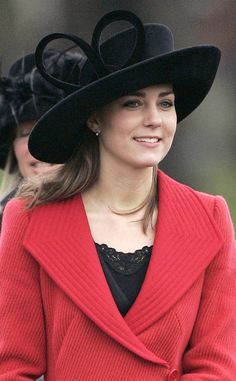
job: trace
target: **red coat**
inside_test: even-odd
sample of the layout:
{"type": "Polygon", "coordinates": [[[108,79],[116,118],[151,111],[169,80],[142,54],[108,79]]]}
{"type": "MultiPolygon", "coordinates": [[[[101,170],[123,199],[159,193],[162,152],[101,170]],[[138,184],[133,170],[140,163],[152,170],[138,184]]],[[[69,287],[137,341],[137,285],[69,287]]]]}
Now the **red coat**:
{"type": "Polygon", "coordinates": [[[222,198],[199,193],[159,172],[159,212],[152,257],[142,288],[134,304],[124,318],[120,315],[107,284],[97,255],[80,195],[65,201],[37,208],[29,212],[22,211],[22,201],[12,200],[6,208],[2,234],[0,264],[0,381],[14,381],[33,380],[42,373],[46,373],[46,381],[162,381],[166,380],[197,381],[232,381],[236,379],[236,259],[232,225],[226,204],[222,198]]]}

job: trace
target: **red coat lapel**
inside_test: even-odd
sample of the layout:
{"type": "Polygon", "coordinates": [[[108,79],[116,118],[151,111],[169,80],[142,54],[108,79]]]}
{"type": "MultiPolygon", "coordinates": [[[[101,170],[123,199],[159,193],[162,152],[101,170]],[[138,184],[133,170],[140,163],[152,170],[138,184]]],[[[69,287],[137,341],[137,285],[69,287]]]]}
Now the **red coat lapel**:
{"type": "Polygon", "coordinates": [[[25,246],[59,286],[81,309],[92,320],[109,335],[130,350],[145,359],[167,366],[166,362],[149,351],[136,335],[147,328],[162,316],[184,294],[210,262],[221,246],[221,239],[214,222],[208,214],[194,191],[172,180],[159,171],[159,211],[157,229],[151,261],[142,289],[136,301],[124,319],[120,315],[109,289],[101,267],[91,235],[83,204],[80,196],[58,203],[36,208],[33,213],[24,242],[25,246]]]}
{"type": "Polygon", "coordinates": [[[73,199],[35,209],[25,237],[24,245],[51,277],[60,288],[78,305],[81,310],[103,330],[121,344],[136,354],[149,361],[167,366],[167,363],[150,352],[131,330],[119,312],[114,301],[102,270],[91,234],[81,197],[78,196],[73,199]]]}
{"type": "Polygon", "coordinates": [[[208,265],[222,246],[222,238],[215,223],[212,216],[206,210],[202,202],[197,193],[190,188],[175,181],[159,171],[158,179],[159,183],[159,197],[158,220],[153,252],[148,270],[141,291],[132,307],[129,311],[125,318],[126,322],[136,334],[140,333],[166,313],[176,302],[193,284],[208,265]]]}

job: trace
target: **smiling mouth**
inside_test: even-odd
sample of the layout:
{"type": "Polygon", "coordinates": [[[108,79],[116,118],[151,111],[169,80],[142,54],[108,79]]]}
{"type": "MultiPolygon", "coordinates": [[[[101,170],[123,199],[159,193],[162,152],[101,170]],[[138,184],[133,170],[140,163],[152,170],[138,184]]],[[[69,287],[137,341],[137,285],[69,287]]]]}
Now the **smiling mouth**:
{"type": "Polygon", "coordinates": [[[156,137],[138,137],[133,139],[138,142],[151,143],[157,143],[163,139],[156,137]]]}

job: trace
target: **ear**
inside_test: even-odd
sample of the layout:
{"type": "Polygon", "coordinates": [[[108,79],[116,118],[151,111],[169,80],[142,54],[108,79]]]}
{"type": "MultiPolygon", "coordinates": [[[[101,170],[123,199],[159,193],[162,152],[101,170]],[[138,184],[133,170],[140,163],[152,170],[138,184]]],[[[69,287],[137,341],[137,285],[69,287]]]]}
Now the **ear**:
{"type": "Polygon", "coordinates": [[[96,113],[95,113],[91,115],[87,121],[87,127],[95,133],[99,131],[100,131],[100,126],[96,113]]]}

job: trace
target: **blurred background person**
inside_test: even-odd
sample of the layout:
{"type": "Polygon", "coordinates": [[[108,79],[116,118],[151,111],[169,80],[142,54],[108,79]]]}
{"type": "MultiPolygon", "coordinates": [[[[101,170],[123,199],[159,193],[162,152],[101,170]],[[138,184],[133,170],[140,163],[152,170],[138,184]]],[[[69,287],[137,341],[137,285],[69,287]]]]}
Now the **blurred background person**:
{"type": "MultiPolygon", "coordinates": [[[[3,170],[0,188],[0,229],[3,210],[6,204],[14,195],[21,179],[46,173],[50,170],[54,170],[59,166],[41,162],[33,157],[28,150],[28,137],[37,119],[52,107],[57,102],[65,96],[65,92],[51,85],[42,78],[35,66],[34,54],[29,54],[15,61],[10,69],[7,77],[0,78],[0,168],[3,170]]],[[[45,65],[50,68],[51,75],[63,80],[73,81],[79,77],[80,70],[79,67],[82,61],[82,57],[77,53],[61,53],[58,51],[52,50],[46,53],[45,61],[45,65]]],[[[43,377],[39,379],[43,381],[43,377]]]]}
{"type": "MultiPolygon", "coordinates": [[[[65,95],[65,91],[58,89],[44,80],[38,71],[35,66],[34,54],[29,54],[15,61],[10,69],[7,77],[0,77],[0,167],[3,171],[2,180],[0,190],[0,224],[3,209],[6,204],[14,195],[21,179],[44,173],[52,169],[52,167],[54,171],[57,166],[41,162],[37,160],[29,153],[28,146],[28,137],[37,119],[47,111],[65,95]]],[[[79,67],[82,57],[77,53],[67,52],[63,53],[51,49],[47,53],[44,60],[45,66],[49,68],[51,75],[59,79],[64,80],[72,81],[78,78],[80,71],[79,67]]]]}

